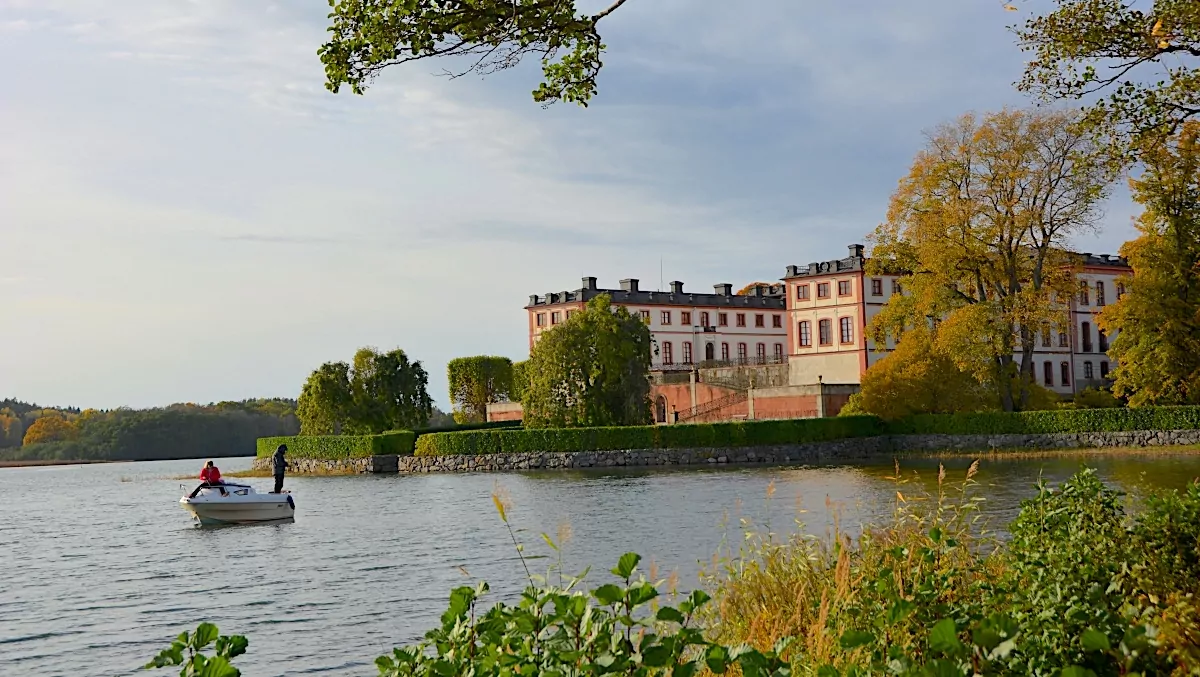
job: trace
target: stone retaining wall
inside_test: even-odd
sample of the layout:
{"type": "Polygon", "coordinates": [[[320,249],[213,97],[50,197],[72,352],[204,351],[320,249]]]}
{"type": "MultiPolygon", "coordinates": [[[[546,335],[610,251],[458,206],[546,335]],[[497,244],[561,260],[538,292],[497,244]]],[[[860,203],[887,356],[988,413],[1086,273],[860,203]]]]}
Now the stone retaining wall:
{"type": "MultiPolygon", "coordinates": [[[[300,458],[288,458],[289,467],[288,474],[293,475],[396,473],[398,470],[397,455],[381,455],[367,457],[329,460],[300,458]]],[[[258,457],[253,463],[252,468],[256,470],[271,471],[271,458],[258,457]]]]}
{"type": "Polygon", "coordinates": [[[825,462],[833,460],[856,460],[896,453],[1022,449],[1055,449],[1113,447],[1133,447],[1200,444],[1200,430],[1067,434],[931,435],[882,436],[803,444],[725,449],[721,448],[606,451],[565,453],[559,452],[439,456],[408,456],[398,458],[400,473],[450,472],[483,472],[564,468],[713,465],[718,464],[776,464],[825,462]]]}
{"type": "MultiPolygon", "coordinates": [[[[839,460],[851,461],[897,453],[924,453],[942,451],[985,451],[989,450],[1136,447],[1200,444],[1200,430],[1061,434],[935,435],[882,436],[800,444],[737,448],[711,448],[569,452],[540,452],[504,454],[437,456],[377,456],[337,460],[289,459],[289,474],[303,475],[340,474],[456,472],[483,472],[567,468],[662,466],[704,466],[722,464],[776,464],[825,462],[839,460]]],[[[270,470],[270,458],[257,458],[252,465],[257,470],[270,470]]]]}

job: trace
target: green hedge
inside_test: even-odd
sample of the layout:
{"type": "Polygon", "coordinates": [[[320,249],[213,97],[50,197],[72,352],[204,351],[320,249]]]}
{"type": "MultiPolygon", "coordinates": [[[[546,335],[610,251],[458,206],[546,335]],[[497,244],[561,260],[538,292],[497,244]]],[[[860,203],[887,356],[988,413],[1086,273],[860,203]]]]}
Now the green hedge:
{"type": "Polygon", "coordinates": [[[258,438],[257,443],[257,457],[270,457],[280,444],[287,444],[287,456],[295,458],[328,459],[360,458],[376,455],[412,455],[417,434],[411,431],[391,431],[378,435],[345,435],[276,437],[258,438]]]}
{"type": "Polygon", "coordinates": [[[1200,428],[1200,407],[1194,406],[1170,407],[1116,408],[1036,411],[1015,413],[983,412],[937,415],[920,415],[888,423],[888,430],[893,434],[1019,434],[1117,432],[1144,430],[1180,430],[1200,428]]]}
{"type": "Polygon", "coordinates": [[[513,420],[511,421],[497,421],[433,427],[422,429],[415,431],[418,438],[423,435],[436,433],[470,431],[476,430],[521,428],[523,424],[521,420],[513,420]]]}
{"type": "Polygon", "coordinates": [[[866,437],[884,434],[884,424],[880,419],[870,416],[658,426],[498,430],[441,433],[422,435],[417,440],[415,455],[468,455],[548,451],[565,452],[634,449],[655,449],[709,447],[739,447],[810,442],[857,437],[866,437]]]}
{"type": "Polygon", "coordinates": [[[1200,428],[1200,406],[1040,411],[1016,413],[988,412],[942,415],[921,415],[888,423],[872,415],[828,418],[631,427],[494,430],[422,434],[416,441],[415,455],[474,455],[495,453],[596,451],[605,450],[764,446],[894,434],[937,434],[962,435],[1112,432],[1144,430],[1179,430],[1200,428]]]}

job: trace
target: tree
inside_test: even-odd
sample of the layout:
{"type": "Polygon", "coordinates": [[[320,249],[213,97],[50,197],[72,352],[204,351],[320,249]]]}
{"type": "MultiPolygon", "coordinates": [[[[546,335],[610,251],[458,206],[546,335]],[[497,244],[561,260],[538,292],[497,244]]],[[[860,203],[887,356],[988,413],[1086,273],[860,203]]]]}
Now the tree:
{"type": "Polygon", "coordinates": [[[597,77],[602,66],[601,54],[605,48],[597,29],[598,23],[626,2],[616,0],[604,10],[590,15],[579,11],[574,0],[350,0],[332,0],[330,39],[317,50],[326,72],[326,87],[335,94],[345,84],[355,93],[362,94],[370,80],[386,67],[424,59],[447,58],[461,66],[460,70],[446,73],[456,77],[472,72],[485,75],[515,66],[528,55],[542,60],[544,80],[533,93],[533,99],[546,105],[562,100],[585,106],[597,90],[597,77]]]}
{"type": "Polygon", "coordinates": [[[530,381],[530,377],[527,368],[528,364],[528,360],[514,363],[512,367],[512,380],[509,400],[516,402],[522,402],[527,388],[530,381]]]}
{"type": "Polygon", "coordinates": [[[974,375],[960,368],[936,343],[933,331],[920,327],[906,332],[894,350],[868,369],[862,377],[861,389],[854,408],[887,419],[896,419],[915,414],[975,411],[997,408],[995,394],[981,384],[974,375]]]}
{"type": "Polygon", "coordinates": [[[349,367],[345,362],[332,362],[323,364],[308,377],[299,396],[296,414],[300,422],[300,431],[302,435],[321,435],[338,434],[351,416],[351,395],[349,367]]]}
{"type": "Polygon", "coordinates": [[[23,441],[23,446],[69,440],[75,436],[76,429],[72,424],[57,416],[46,415],[37,419],[26,430],[23,441]]]}
{"type": "Polygon", "coordinates": [[[509,358],[489,356],[475,356],[451,360],[447,367],[450,397],[453,404],[455,421],[462,423],[472,423],[486,421],[486,408],[488,404],[508,400],[512,389],[513,373],[513,363],[509,358]]]}
{"type": "Polygon", "coordinates": [[[1140,152],[1146,170],[1131,183],[1135,200],[1145,207],[1137,223],[1140,236],[1122,246],[1121,254],[1127,258],[1134,274],[1123,282],[1127,291],[1099,315],[1098,325],[1115,338],[1108,352],[1116,362],[1114,393],[1128,398],[1129,406],[1185,404],[1200,404],[1200,121],[1189,121],[1173,140],[1161,142],[1148,141],[1140,152]]]}
{"type": "Polygon", "coordinates": [[[298,402],[297,415],[301,421],[301,434],[373,434],[395,429],[416,429],[426,426],[433,409],[432,401],[427,392],[428,376],[419,361],[410,361],[404,351],[399,349],[382,354],[372,348],[363,348],[355,353],[352,367],[344,362],[326,363],[312,373],[305,384],[298,402]]]}
{"type": "Polygon", "coordinates": [[[1070,236],[1094,227],[1116,171],[1096,141],[1076,124],[1077,116],[1066,112],[1005,110],[978,118],[970,114],[937,129],[892,198],[887,221],[872,234],[875,245],[868,267],[872,273],[903,273],[904,296],[894,297],[872,321],[870,329],[877,343],[912,327],[938,325],[937,341],[956,364],[996,390],[1004,411],[1028,409],[1035,382],[1032,357],[1038,331],[1067,325],[1066,306],[1056,300],[1069,298],[1075,287],[1073,257],[1064,249],[1070,236]]]}
{"type": "Polygon", "coordinates": [[[1033,18],[1015,30],[1024,51],[1033,53],[1018,87],[1045,100],[1082,99],[1106,91],[1109,97],[1090,106],[1089,118],[1119,138],[1130,140],[1148,134],[1155,136],[1174,133],[1182,122],[1200,114],[1200,21],[1200,4],[1192,0],[1155,0],[1150,8],[1138,9],[1132,0],[1056,0],[1057,9],[1046,15],[1033,18]]]}
{"type": "Polygon", "coordinates": [[[624,307],[612,308],[610,295],[602,294],[588,302],[586,308],[541,336],[531,352],[528,364],[529,383],[523,395],[525,426],[530,427],[561,427],[635,425],[650,423],[649,372],[651,357],[651,335],[645,324],[624,307]]]}
{"type": "Polygon", "coordinates": [[[0,447],[12,447],[21,446],[24,434],[24,427],[20,417],[13,410],[6,408],[0,409],[0,447]]]}
{"type": "Polygon", "coordinates": [[[753,282],[748,284],[738,291],[735,295],[742,296],[747,295],[757,287],[765,287],[769,288],[773,286],[771,283],[765,282],[753,282]]]}

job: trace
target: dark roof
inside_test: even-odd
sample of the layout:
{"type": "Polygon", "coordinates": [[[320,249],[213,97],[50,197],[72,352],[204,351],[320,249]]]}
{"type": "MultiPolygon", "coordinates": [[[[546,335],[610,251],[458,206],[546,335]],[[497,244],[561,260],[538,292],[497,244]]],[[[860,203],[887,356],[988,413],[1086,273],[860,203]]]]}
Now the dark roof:
{"type": "Polygon", "coordinates": [[[638,281],[634,279],[622,280],[622,289],[603,289],[595,286],[595,278],[584,278],[584,287],[573,291],[549,292],[543,295],[531,295],[526,308],[544,307],[562,304],[586,302],[603,294],[611,295],[613,303],[625,305],[701,306],[780,310],[785,309],[784,285],[761,285],[751,289],[747,295],[734,295],[730,284],[714,285],[714,293],[701,293],[683,292],[683,282],[671,282],[671,291],[647,291],[638,289],[638,281]]]}
{"type": "MultiPolygon", "coordinates": [[[[821,262],[813,262],[806,266],[788,265],[783,281],[792,278],[862,271],[868,259],[863,255],[864,247],[857,244],[849,245],[849,257],[821,262]]],[[[1092,267],[1104,267],[1129,268],[1128,259],[1115,255],[1096,255],[1086,252],[1077,254],[1081,259],[1081,265],[1092,267]]]]}
{"type": "Polygon", "coordinates": [[[1129,266],[1127,259],[1118,255],[1109,255],[1103,254],[1097,255],[1085,252],[1078,255],[1083,259],[1082,264],[1086,266],[1095,267],[1115,267],[1128,268],[1129,266]]]}

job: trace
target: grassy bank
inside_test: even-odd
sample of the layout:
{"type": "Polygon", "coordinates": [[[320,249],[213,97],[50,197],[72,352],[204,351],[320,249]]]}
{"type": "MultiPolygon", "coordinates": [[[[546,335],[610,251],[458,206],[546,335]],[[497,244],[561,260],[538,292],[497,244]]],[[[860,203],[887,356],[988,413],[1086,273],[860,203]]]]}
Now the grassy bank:
{"type": "MultiPolygon", "coordinates": [[[[486,605],[487,584],[455,588],[440,623],[421,644],[400,648],[375,660],[380,675],[697,675],[709,673],[761,677],[869,675],[1062,675],[1066,677],[1200,673],[1200,485],[1148,495],[1135,513],[1127,512],[1126,501],[1086,469],[1058,487],[1038,485],[1001,541],[983,528],[972,489],[977,463],[956,479],[940,471],[935,489],[927,493],[904,481],[897,466],[894,512],[889,520],[864,527],[860,534],[836,531],[825,539],[779,536],[766,527],[739,534],[706,572],[703,589],[683,595],[654,571],[639,570],[640,557],[628,552],[590,591],[563,570],[561,554],[569,534],[540,535],[552,562],[543,578],[531,574],[532,560],[507,519],[507,503],[501,491],[492,497],[520,558],[517,570],[530,579],[520,605],[486,605]]],[[[217,628],[205,625],[158,656],[152,665],[177,665],[188,659],[188,650],[214,646],[217,665],[229,664],[248,648],[244,637],[217,638],[217,628]]]]}

